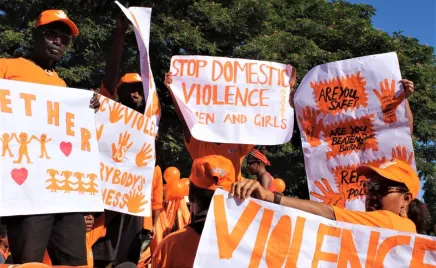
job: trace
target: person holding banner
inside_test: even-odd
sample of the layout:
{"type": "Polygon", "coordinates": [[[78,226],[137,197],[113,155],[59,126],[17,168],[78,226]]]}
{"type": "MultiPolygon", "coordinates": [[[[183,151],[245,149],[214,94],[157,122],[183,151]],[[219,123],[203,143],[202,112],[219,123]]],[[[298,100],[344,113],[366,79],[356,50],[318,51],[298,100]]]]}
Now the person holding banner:
{"type": "Polygon", "coordinates": [[[256,149],[253,149],[249,154],[247,158],[247,164],[248,170],[251,175],[255,175],[257,176],[257,180],[261,185],[264,188],[269,190],[270,191],[274,191],[273,178],[266,170],[265,166],[270,166],[270,163],[266,157],[266,156],[256,149]]]}
{"type": "Polygon", "coordinates": [[[167,236],[158,247],[153,257],[152,262],[154,267],[193,267],[194,262],[200,238],[205,222],[210,203],[216,189],[219,188],[230,190],[232,183],[236,182],[237,178],[233,164],[229,159],[219,155],[211,155],[194,160],[192,167],[190,177],[190,182],[189,199],[191,203],[191,209],[192,219],[190,224],[184,228],[167,236]]]}
{"type": "Polygon", "coordinates": [[[230,196],[235,196],[242,199],[252,196],[259,199],[304,211],[330,219],[350,223],[395,230],[403,232],[418,233],[424,234],[426,230],[426,225],[428,221],[428,212],[424,205],[420,200],[416,199],[420,190],[420,181],[418,175],[409,164],[397,159],[393,159],[379,166],[362,165],[357,168],[357,173],[365,176],[370,179],[366,182],[366,212],[354,211],[340,208],[313,201],[296,199],[296,198],[282,196],[281,194],[271,192],[263,188],[258,181],[246,180],[233,184],[230,192],[230,196]]]}
{"type": "MultiPolygon", "coordinates": [[[[85,225],[82,213],[63,213],[59,214],[30,215],[22,216],[8,216],[1,219],[7,225],[10,248],[15,263],[41,262],[46,248],[54,265],[71,265],[78,266],[87,264],[85,241],[85,225]]],[[[73,37],[78,36],[78,28],[67,16],[62,10],[46,10],[38,16],[33,34],[33,49],[29,58],[0,59],[0,78],[55,86],[66,87],[65,81],[60,78],[54,69],[55,64],[61,60],[73,37]]],[[[100,104],[95,93],[90,103],[90,108],[97,110],[100,104]]]]}
{"type": "Polygon", "coordinates": [[[169,86],[172,82],[172,73],[165,73],[165,84],[169,91],[171,95],[174,106],[179,119],[181,121],[184,137],[185,145],[191,157],[194,161],[199,158],[211,155],[220,155],[227,158],[232,162],[235,169],[235,173],[238,179],[238,180],[242,180],[241,170],[242,162],[246,155],[250,152],[254,145],[235,144],[227,144],[206,142],[195,139],[191,134],[190,131],[176,100],[169,86]]]}

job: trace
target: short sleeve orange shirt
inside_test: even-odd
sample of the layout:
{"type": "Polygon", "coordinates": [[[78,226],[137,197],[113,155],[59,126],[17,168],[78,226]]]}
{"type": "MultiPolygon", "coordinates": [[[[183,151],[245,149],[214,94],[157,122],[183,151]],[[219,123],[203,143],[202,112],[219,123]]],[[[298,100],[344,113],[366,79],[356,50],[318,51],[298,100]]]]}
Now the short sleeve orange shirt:
{"type": "Polygon", "coordinates": [[[200,235],[192,228],[189,226],[171,234],[166,237],[158,246],[153,256],[152,262],[156,267],[177,268],[189,268],[193,267],[197,250],[200,240],[200,235]]]}
{"type": "Polygon", "coordinates": [[[353,211],[336,207],[333,207],[335,215],[337,221],[346,222],[354,224],[359,224],[367,226],[390,229],[403,232],[416,233],[416,227],[414,223],[408,218],[404,218],[389,211],[383,210],[368,212],[353,211]]]}
{"type": "Polygon", "coordinates": [[[241,168],[244,157],[250,152],[254,145],[232,144],[219,144],[201,141],[198,140],[191,136],[189,144],[185,139],[185,145],[190,155],[193,160],[207,156],[212,155],[220,155],[229,159],[233,164],[235,169],[235,173],[238,178],[238,180],[242,180],[241,172],[241,168]]]}
{"type": "MultiPolygon", "coordinates": [[[[152,211],[162,209],[163,205],[163,186],[162,173],[161,168],[157,165],[154,170],[153,178],[152,183],[152,190],[151,205],[152,211]]],[[[144,221],[143,226],[144,229],[151,230],[152,228],[152,217],[144,217],[144,221]]]]}
{"type": "Polygon", "coordinates": [[[67,87],[65,81],[59,77],[57,73],[53,71],[47,71],[42,68],[31,61],[23,58],[16,58],[10,59],[0,58],[0,78],[3,79],[13,80],[27,82],[39,84],[43,84],[63,87],[67,87]]]}

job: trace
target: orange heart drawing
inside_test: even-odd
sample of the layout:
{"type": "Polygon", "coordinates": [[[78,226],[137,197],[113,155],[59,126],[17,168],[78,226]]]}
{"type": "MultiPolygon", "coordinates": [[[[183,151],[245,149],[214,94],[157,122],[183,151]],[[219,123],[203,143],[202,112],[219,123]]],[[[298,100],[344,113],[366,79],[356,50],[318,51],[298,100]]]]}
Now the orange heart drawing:
{"type": "Polygon", "coordinates": [[[26,168],[22,168],[20,169],[14,169],[11,171],[11,175],[13,179],[18,185],[22,185],[26,180],[28,176],[28,172],[26,168]]]}
{"type": "Polygon", "coordinates": [[[68,157],[71,153],[72,149],[72,143],[70,142],[62,142],[60,143],[60,147],[61,151],[65,154],[64,155],[68,157]]]}

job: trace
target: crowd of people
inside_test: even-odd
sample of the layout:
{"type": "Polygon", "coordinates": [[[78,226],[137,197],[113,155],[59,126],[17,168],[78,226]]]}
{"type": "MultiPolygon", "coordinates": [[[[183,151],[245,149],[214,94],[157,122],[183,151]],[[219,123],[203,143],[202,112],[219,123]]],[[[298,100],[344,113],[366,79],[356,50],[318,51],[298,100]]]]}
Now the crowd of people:
{"type": "MultiPolygon", "coordinates": [[[[272,176],[266,171],[269,164],[265,145],[256,150],[253,145],[213,143],[198,140],[193,137],[170,89],[174,106],[181,123],[186,147],[193,161],[190,177],[189,196],[189,212],[185,203],[176,201],[164,201],[162,172],[159,166],[159,152],[156,152],[156,164],[152,184],[152,217],[144,218],[106,210],[99,213],[67,213],[2,217],[0,231],[0,263],[18,264],[35,263],[58,266],[119,267],[192,267],[211,200],[215,190],[219,188],[229,191],[231,196],[243,199],[251,197],[301,210],[333,220],[414,233],[425,233],[427,218],[426,208],[417,198],[420,188],[420,178],[410,165],[395,158],[379,166],[360,166],[356,172],[369,178],[366,184],[366,212],[359,212],[335,207],[312,201],[287,197],[275,191],[272,176]],[[253,180],[243,178],[241,172],[242,162],[246,156],[248,172],[258,178],[253,180]],[[184,212],[177,214],[177,210],[184,212]]],[[[73,38],[79,34],[78,27],[60,10],[48,10],[41,13],[33,30],[33,50],[28,58],[0,59],[0,78],[42,84],[66,87],[65,82],[59,77],[54,68],[55,64],[61,60],[73,38]]],[[[116,21],[116,34],[106,63],[105,75],[98,93],[120,102],[140,113],[145,113],[145,101],[141,76],[136,73],[119,74],[124,40],[129,23],[125,17],[119,16],[116,21]]],[[[412,81],[402,80],[407,97],[413,93],[414,87],[412,81]]],[[[100,104],[95,93],[88,106],[97,112],[100,104]]],[[[168,88],[172,81],[171,72],[165,75],[165,84],[168,88]]],[[[410,108],[407,103],[409,121],[413,122],[410,108]]],[[[293,93],[289,103],[293,106],[293,93]]]]}

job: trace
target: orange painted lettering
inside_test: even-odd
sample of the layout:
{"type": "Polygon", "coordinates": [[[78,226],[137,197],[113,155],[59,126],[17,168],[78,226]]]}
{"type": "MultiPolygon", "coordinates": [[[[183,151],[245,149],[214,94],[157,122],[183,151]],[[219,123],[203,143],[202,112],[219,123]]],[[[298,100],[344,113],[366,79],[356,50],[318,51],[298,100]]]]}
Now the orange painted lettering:
{"type": "Polygon", "coordinates": [[[285,268],[290,268],[297,267],[297,263],[303,238],[304,227],[305,225],[306,219],[302,217],[298,216],[292,239],[290,248],[288,254],[286,263],[285,268]]]}
{"type": "Polygon", "coordinates": [[[321,250],[324,239],[325,236],[340,237],[341,233],[341,228],[334,227],[325,225],[321,223],[318,230],[315,251],[312,263],[312,267],[314,268],[318,267],[318,265],[319,261],[323,261],[337,263],[338,258],[338,254],[324,252],[321,250]]]}
{"type": "Polygon", "coordinates": [[[104,99],[100,102],[100,106],[99,111],[102,112],[106,111],[105,104],[109,103],[109,99],[105,97],[102,98],[104,99]]]}
{"type": "Polygon", "coordinates": [[[377,253],[378,243],[379,245],[380,232],[375,231],[371,231],[368,248],[366,259],[366,263],[365,266],[366,268],[370,268],[374,267],[375,258],[377,253]]]}
{"type": "Polygon", "coordinates": [[[362,266],[358,256],[354,241],[351,230],[348,230],[344,229],[342,233],[341,241],[341,245],[339,254],[338,267],[342,267],[345,268],[349,267],[348,264],[349,262],[350,266],[350,267],[357,268],[361,268],[362,266]]]}
{"type": "Polygon", "coordinates": [[[66,134],[70,136],[74,136],[75,134],[75,133],[72,128],[74,127],[74,114],[67,112],[66,115],[66,134]]]}
{"type": "Polygon", "coordinates": [[[377,251],[374,267],[383,267],[383,263],[386,256],[391,249],[397,246],[404,245],[408,245],[410,242],[411,238],[410,236],[400,235],[395,235],[397,236],[393,236],[389,237],[383,241],[377,251]]]}
{"type": "Polygon", "coordinates": [[[253,251],[251,257],[249,267],[252,268],[259,267],[260,261],[262,257],[267,240],[270,228],[272,223],[274,212],[273,210],[265,209],[264,210],[259,229],[257,234],[255,243],[253,251]]]}
{"type": "Polygon", "coordinates": [[[410,264],[410,268],[435,268],[436,266],[427,264],[424,263],[424,258],[426,250],[427,251],[432,251],[436,252],[436,243],[434,240],[428,239],[421,237],[416,236],[415,238],[415,242],[412,254],[412,259],[410,264]]]}
{"type": "Polygon", "coordinates": [[[57,102],[47,101],[47,110],[48,124],[59,126],[59,102],[57,102]]]}
{"type": "Polygon", "coordinates": [[[0,107],[2,112],[5,113],[12,113],[12,109],[9,105],[11,104],[11,100],[8,98],[10,95],[10,90],[0,90],[0,107]]]}
{"type": "Polygon", "coordinates": [[[91,137],[91,133],[88,129],[84,128],[81,128],[81,150],[83,151],[87,151],[89,152],[91,148],[90,146],[90,142],[89,141],[91,137]]]}
{"type": "Polygon", "coordinates": [[[224,196],[222,195],[213,196],[214,212],[215,222],[218,246],[219,254],[220,259],[229,259],[232,257],[233,253],[243,237],[247,231],[249,227],[254,220],[261,207],[260,205],[252,201],[250,201],[240,217],[237,222],[230,234],[229,233],[229,228],[225,209],[224,196]]]}
{"type": "Polygon", "coordinates": [[[280,218],[278,222],[275,226],[269,238],[267,247],[266,252],[266,262],[268,267],[282,267],[283,263],[285,262],[290,244],[290,241],[292,229],[292,225],[291,218],[285,215],[280,218]]]}
{"type": "Polygon", "coordinates": [[[24,100],[25,104],[26,117],[27,116],[32,116],[32,102],[30,101],[34,101],[36,100],[36,96],[32,94],[20,93],[20,98],[24,100]]]}

